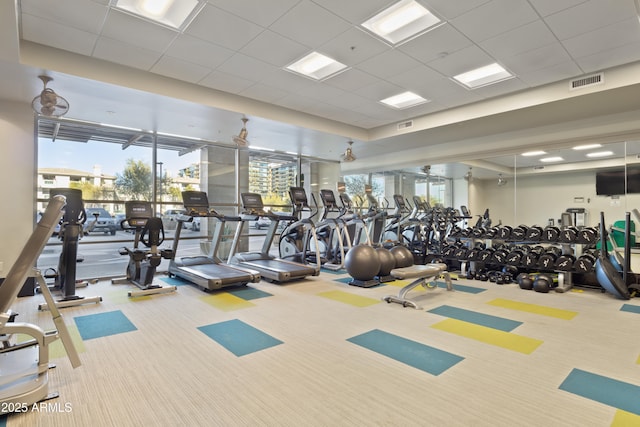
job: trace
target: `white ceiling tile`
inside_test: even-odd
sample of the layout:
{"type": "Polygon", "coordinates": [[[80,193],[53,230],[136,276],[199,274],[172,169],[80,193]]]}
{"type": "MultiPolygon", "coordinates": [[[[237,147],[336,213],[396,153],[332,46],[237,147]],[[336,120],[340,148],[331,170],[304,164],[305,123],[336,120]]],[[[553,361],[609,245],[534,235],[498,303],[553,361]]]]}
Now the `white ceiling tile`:
{"type": "Polygon", "coordinates": [[[618,22],[625,20],[631,17],[635,17],[637,13],[632,1],[624,1],[620,0],[610,1],[600,0],[596,1],[592,0],[549,16],[545,18],[545,20],[558,39],[563,40],[618,22]]]}
{"type": "Polygon", "coordinates": [[[278,67],[284,67],[299,59],[306,54],[309,53],[309,49],[305,46],[269,30],[265,30],[241,49],[240,52],[244,54],[260,60],[278,67]]]}
{"type": "Polygon", "coordinates": [[[572,57],[578,58],[595,54],[602,51],[618,47],[621,45],[629,44],[630,39],[640,43],[640,24],[637,17],[633,17],[624,21],[613,24],[563,41],[562,43],[572,57]]]}
{"type": "Polygon", "coordinates": [[[565,49],[560,45],[556,43],[526,52],[522,54],[507,58],[501,60],[501,64],[517,75],[525,74],[538,69],[547,68],[563,63],[571,59],[565,49]]]}
{"type": "Polygon", "coordinates": [[[373,101],[378,101],[397,94],[403,92],[403,88],[399,86],[383,80],[380,80],[372,84],[365,86],[354,91],[354,93],[359,95],[365,98],[375,100],[373,101]]]}
{"type": "Polygon", "coordinates": [[[74,28],[64,26],[55,22],[30,15],[22,15],[22,35],[23,39],[80,54],[90,56],[97,38],[95,34],[88,33],[74,28]]]}
{"type": "Polygon", "coordinates": [[[276,72],[277,68],[269,64],[243,54],[237,53],[217,68],[219,71],[235,75],[251,81],[258,82],[264,79],[268,75],[276,72]]]}
{"type": "Polygon", "coordinates": [[[82,30],[88,33],[99,34],[101,29],[109,8],[103,5],[83,0],[67,0],[63,2],[53,1],[31,0],[21,0],[20,5],[22,12],[48,20],[54,21],[60,24],[82,30]]]}
{"type": "Polygon", "coordinates": [[[146,49],[159,52],[163,52],[171,42],[179,33],[161,26],[153,24],[142,19],[118,11],[112,10],[109,14],[103,28],[102,35],[113,39],[118,40],[146,49]]]}
{"type": "Polygon", "coordinates": [[[342,33],[350,28],[349,23],[341,18],[331,13],[325,9],[307,0],[303,0],[288,12],[271,25],[270,29],[282,35],[314,49],[342,33]]]}
{"type": "Polygon", "coordinates": [[[398,0],[367,0],[366,2],[358,1],[332,0],[313,0],[313,2],[332,12],[332,13],[345,19],[354,24],[359,25],[364,22],[369,18],[385,8],[396,2],[398,0]]]}
{"type": "Polygon", "coordinates": [[[355,68],[351,68],[325,81],[326,84],[332,86],[348,91],[354,91],[364,86],[370,85],[376,82],[380,81],[380,79],[376,77],[355,68]]]}
{"type": "Polygon", "coordinates": [[[310,85],[296,92],[302,96],[322,101],[325,101],[329,99],[344,95],[345,91],[341,89],[327,85],[323,83],[315,83],[317,84],[310,85]]]}
{"type": "Polygon", "coordinates": [[[558,12],[588,1],[589,0],[529,0],[532,5],[538,12],[541,16],[545,17],[558,12]]]}
{"type": "Polygon", "coordinates": [[[183,60],[164,55],[160,59],[152,68],[150,71],[154,73],[159,74],[176,79],[192,83],[196,83],[205,77],[211,70],[203,66],[187,62],[183,60]]]}
{"type": "Polygon", "coordinates": [[[396,75],[389,77],[387,80],[407,90],[412,91],[426,98],[430,99],[430,90],[433,85],[442,78],[442,74],[424,65],[420,65],[420,66],[396,75]]]}
{"type": "Polygon", "coordinates": [[[451,107],[474,102],[481,100],[482,98],[473,91],[469,90],[458,84],[449,78],[445,77],[441,77],[439,80],[432,82],[429,88],[424,88],[429,92],[429,97],[434,105],[443,105],[447,107],[451,107]]]}
{"type": "Polygon", "coordinates": [[[494,60],[481,49],[474,45],[455,52],[449,55],[439,58],[428,63],[429,66],[439,72],[446,76],[451,77],[494,62],[494,60]]]}
{"type": "Polygon", "coordinates": [[[210,42],[230,49],[237,50],[241,48],[263,31],[263,28],[253,23],[211,5],[207,5],[203,9],[190,24],[184,32],[210,42]]]}
{"type": "Polygon", "coordinates": [[[289,95],[290,93],[281,89],[272,87],[262,84],[258,83],[240,92],[239,95],[247,97],[253,99],[259,100],[264,102],[273,103],[289,95]]]}
{"type": "Polygon", "coordinates": [[[315,85],[319,82],[282,69],[277,69],[277,70],[264,76],[260,81],[265,84],[293,93],[297,93],[311,85],[315,85]]]}
{"type": "Polygon", "coordinates": [[[160,53],[148,50],[122,42],[118,40],[114,40],[106,37],[100,37],[97,42],[94,51],[94,57],[108,61],[148,71],[158,60],[161,56],[160,53]]]}
{"type": "Polygon", "coordinates": [[[640,61],[640,43],[631,43],[616,48],[604,50],[598,53],[577,59],[576,61],[585,73],[590,73],[617,66],[627,63],[630,61],[640,61]]]}
{"type": "Polygon", "coordinates": [[[186,34],[180,34],[173,42],[166,51],[165,54],[175,58],[179,58],[192,63],[201,65],[210,68],[215,68],[234,55],[234,51],[223,47],[186,34]]]}
{"type": "Polygon", "coordinates": [[[461,15],[450,21],[458,30],[477,42],[482,41],[539,19],[537,14],[526,0],[493,0],[461,15]]]}
{"type": "Polygon", "coordinates": [[[399,46],[398,49],[406,53],[416,59],[424,63],[434,60],[446,53],[451,53],[472,45],[472,42],[464,35],[450,25],[444,24],[422,35],[399,46]]]}
{"type": "Polygon", "coordinates": [[[239,93],[256,83],[252,80],[245,79],[235,75],[214,70],[199,82],[200,85],[225,92],[234,93],[239,93]]]}
{"type": "Polygon", "coordinates": [[[374,101],[352,93],[346,93],[346,92],[331,98],[327,99],[326,102],[331,105],[339,106],[348,110],[359,111],[361,107],[362,107],[376,101],[374,101]]]}
{"type": "Polygon", "coordinates": [[[462,1],[440,0],[428,0],[426,1],[421,1],[427,9],[438,14],[443,18],[449,20],[489,2],[491,0],[468,0],[462,1]]]}
{"type": "Polygon", "coordinates": [[[545,24],[541,21],[535,21],[481,42],[480,46],[496,58],[500,58],[512,56],[534,49],[555,43],[558,41],[545,24]]]}
{"type": "Polygon", "coordinates": [[[474,89],[473,91],[475,94],[484,98],[491,98],[526,89],[528,86],[522,81],[517,78],[512,78],[507,80],[474,89]]]}
{"type": "Polygon", "coordinates": [[[517,74],[519,78],[531,87],[534,87],[574,77],[583,73],[583,72],[574,61],[569,60],[562,63],[556,64],[550,67],[533,70],[517,74]]]}
{"type": "Polygon", "coordinates": [[[240,1],[236,0],[208,0],[208,2],[217,7],[231,13],[257,24],[263,27],[267,27],[277,20],[281,15],[285,13],[297,4],[300,0],[244,0],[240,1]]]}
{"type": "Polygon", "coordinates": [[[422,64],[408,55],[398,50],[388,50],[359,64],[355,67],[358,69],[378,77],[384,79],[403,72],[417,67],[422,64]]]}
{"type": "Polygon", "coordinates": [[[349,66],[355,65],[385,51],[390,49],[388,45],[382,42],[359,28],[351,28],[332,39],[318,48],[319,51],[349,66]]]}

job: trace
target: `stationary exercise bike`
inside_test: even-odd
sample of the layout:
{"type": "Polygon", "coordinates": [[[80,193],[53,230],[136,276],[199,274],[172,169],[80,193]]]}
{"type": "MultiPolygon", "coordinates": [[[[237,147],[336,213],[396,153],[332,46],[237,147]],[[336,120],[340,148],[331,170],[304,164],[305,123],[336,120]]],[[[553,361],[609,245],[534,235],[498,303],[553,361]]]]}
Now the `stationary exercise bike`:
{"type": "Polygon", "coordinates": [[[122,247],[119,254],[129,256],[129,261],[126,278],[112,279],[112,284],[119,284],[130,283],[138,287],[140,291],[129,291],[127,296],[132,297],[152,294],[172,292],[177,290],[177,286],[164,286],[153,284],[155,273],[163,258],[168,259],[173,259],[173,249],[158,249],[165,239],[163,224],[160,218],[153,216],[153,210],[150,202],[136,201],[126,201],[125,206],[126,217],[121,223],[122,228],[135,230],[134,244],[133,249],[122,247]],[[148,249],[139,249],[140,241],[148,249]]]}
{"type": "MultiPolygon", "coordinates": [[[[54,278],[53,289],[61,292],[64,296],[56,302],[56,307],[61,308],[91,303],[98,303],[102,301],[101,296],[89,297],[79,296],[75,294],[78,283],[76,279],[79,240],[84,231],[84,225],[87,219],[82,198],[82,191],[78,189],[64,188],[50,189],[51,196],[60,195],[66,197],[66,205],[64,214],[60,223],[59,237],[63,242],[57,270],[52,274],[45,273],[45,278],[54,278]]],[[[38,306],[39,311],[48,309],[48,305],[44,303],[38,306]]],[[[80,281],[85,285],[89,283],[80,281]]]]}

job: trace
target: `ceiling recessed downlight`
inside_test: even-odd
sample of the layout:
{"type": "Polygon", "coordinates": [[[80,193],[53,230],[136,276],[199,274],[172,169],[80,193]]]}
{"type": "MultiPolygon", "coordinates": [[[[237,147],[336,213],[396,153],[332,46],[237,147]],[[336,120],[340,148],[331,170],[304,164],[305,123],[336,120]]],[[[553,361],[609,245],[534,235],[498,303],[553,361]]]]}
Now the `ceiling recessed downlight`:
{"type": "Polygon", "coordinates": [[[347,66],[323,54],[314,51],[285,68],[288,70],[316,80],[323,80],[345,70],[347,66]]]}
{"type": "Polygon", "coordinates": [[[564,160],[562,157],[558,156],[554,156],[552,157],[541,158],[540,160],[541,162],[548,163],[564,161],[564,160]]]}
{"type": "Polygon", "coordinates": [[[413,0],[402,0],[379,13],[362,24],[363,27],[394,45],[407,40],[439,25],[442,21],[419,3],[413,0]]]}
{"type": "Polygon", "coordinates": [[[409,108],[418,105],[429,102],[430,101],[412,92],[408,91],[382,100],[380,102],[386,105],[399,109],[409,108]]]}
{"type": "Polygon", "coordinates": [[[543,155],[548,154],[544,151],[538,150],[536,151],[531,151],[523,153],[521,155],[526,157],[530,157],[543,155]]]}
{"type": "Polygon", "coordinates": [[[500,65],[496,63],[494,63],[454,76],[453,79],[467,87],[472,89],[500,82],[513,77],[513,75],[500,65]]]}
{"type": "Polygon", "coordinates": [[[598,152],[594,152],[588,153],[585,155],[590,158],[594,158],[605,157],[610,156],[614,154],[612,151],[602,151],[598,152]]]}
{"type": "Polygon", "coordinates": [[[585,145],[580,145],[572,147],[573,150],[586,150],[598,148],[602,147],[602,145],[600,144],[583,144],[585,145]]]}

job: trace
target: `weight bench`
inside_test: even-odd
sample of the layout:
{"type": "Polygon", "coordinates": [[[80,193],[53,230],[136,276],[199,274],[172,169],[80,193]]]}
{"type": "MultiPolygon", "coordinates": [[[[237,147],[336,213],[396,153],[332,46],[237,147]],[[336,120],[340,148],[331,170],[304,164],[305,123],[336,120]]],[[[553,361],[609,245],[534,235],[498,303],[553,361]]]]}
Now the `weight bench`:
{"type": "Polygon", "coordinates": [[[415,279],[413,282],[407,285],[400,290],[398,296],[388,295],[382,299],[388,303],[392,302],[401,304],[405,307],[409,306],[418,309],[422,309],[416,303],[406,298],[408,292],[421,285],[428,290],[433,290],[437,288],[436,284],[431,282],[439,277],[443,277],[448,291],[452,291],[453,288],[450,276],[446,269],[446,264],[440,263],[435,263],[424,265],[413,265],[408,267],[398,268],[391,270],[390,275],[397,279],[415,279]]]}

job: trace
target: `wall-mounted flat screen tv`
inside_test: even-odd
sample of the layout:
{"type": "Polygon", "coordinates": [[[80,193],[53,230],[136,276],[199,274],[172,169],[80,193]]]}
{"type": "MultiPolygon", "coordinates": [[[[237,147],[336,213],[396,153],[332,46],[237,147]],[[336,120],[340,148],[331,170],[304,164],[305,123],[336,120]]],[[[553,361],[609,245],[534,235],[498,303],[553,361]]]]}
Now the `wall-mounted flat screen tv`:
{"type": "Polygon", "coordinates": [[[625,168],[621,168],[601,171],[596,173],[596,194],[599,195],[609,196],[614,195],[621,195],[633,193],[640,193],[640,165],[630,165],[625,168]]]}

